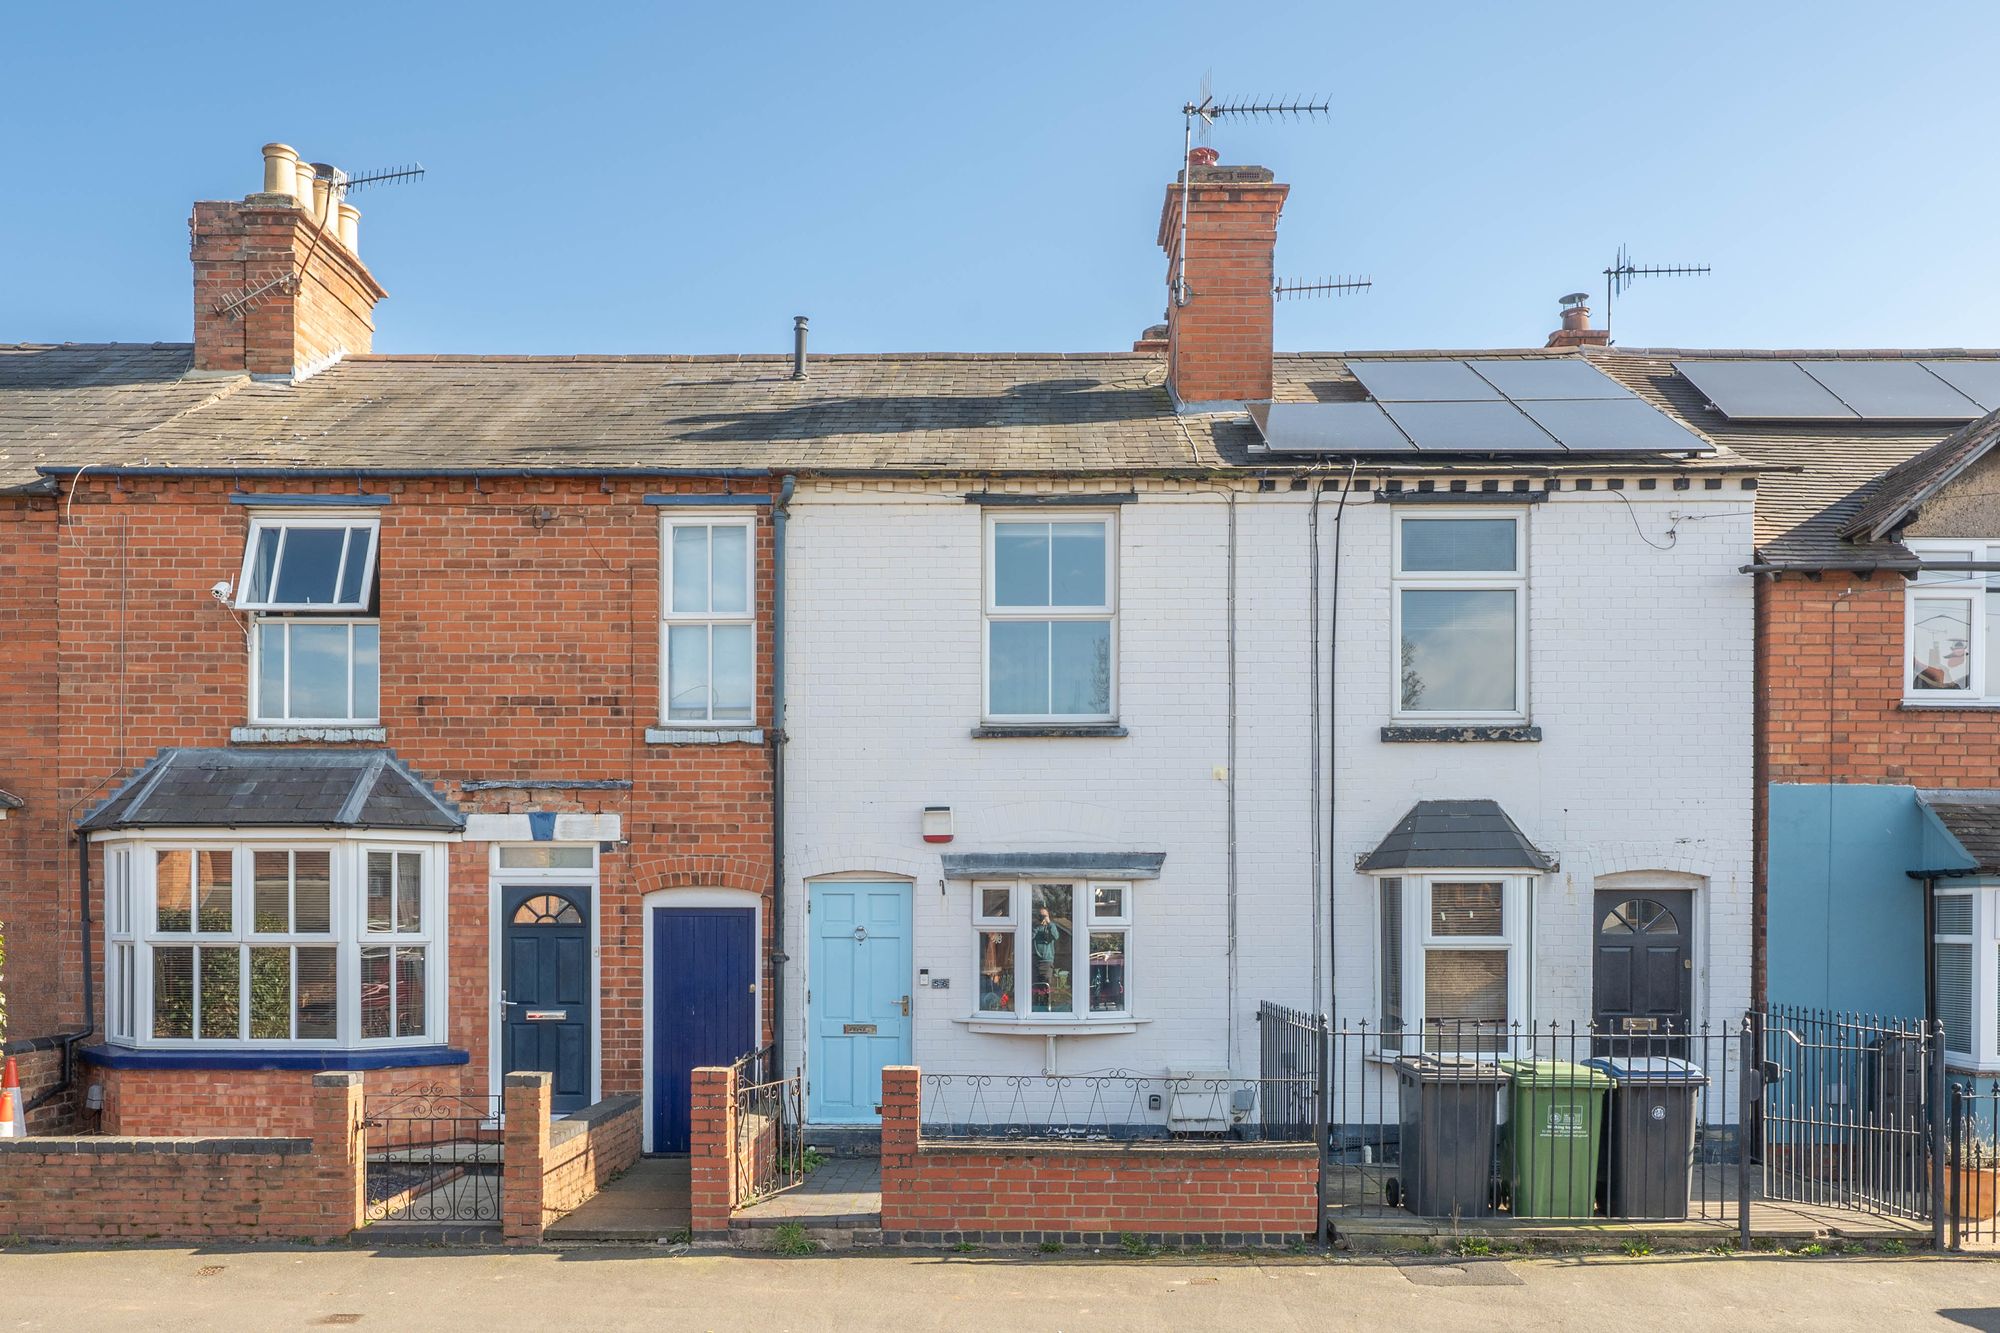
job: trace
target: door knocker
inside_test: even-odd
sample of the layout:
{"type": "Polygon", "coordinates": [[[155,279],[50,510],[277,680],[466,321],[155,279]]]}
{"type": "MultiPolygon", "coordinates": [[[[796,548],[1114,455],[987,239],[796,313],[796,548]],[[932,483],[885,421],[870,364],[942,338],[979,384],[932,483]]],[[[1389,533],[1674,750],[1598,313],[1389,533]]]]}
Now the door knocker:
{"type": "Polygon", "coordinates": [[[857,926],[853,932],[853,937],[857,944],[865,942],[867,935],[866,928],[857,926]]]}

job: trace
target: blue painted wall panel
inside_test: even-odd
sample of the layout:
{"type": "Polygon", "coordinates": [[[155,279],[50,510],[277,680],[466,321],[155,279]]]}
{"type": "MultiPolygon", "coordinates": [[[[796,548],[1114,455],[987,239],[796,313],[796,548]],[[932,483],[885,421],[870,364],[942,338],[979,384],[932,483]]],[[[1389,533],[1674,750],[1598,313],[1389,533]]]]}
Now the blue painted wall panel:
{"type": "Polygon", "coordinates": [[[1928,834],[1932,824],[1912,788],[1891,786],[1772,784],[1770,791],[1767,948],[1769,996],[1774,1003],[1914,1017],[1922,1014],[1924,953],[1921,886],[1905,873],[1942,853],[1928,834]]]}

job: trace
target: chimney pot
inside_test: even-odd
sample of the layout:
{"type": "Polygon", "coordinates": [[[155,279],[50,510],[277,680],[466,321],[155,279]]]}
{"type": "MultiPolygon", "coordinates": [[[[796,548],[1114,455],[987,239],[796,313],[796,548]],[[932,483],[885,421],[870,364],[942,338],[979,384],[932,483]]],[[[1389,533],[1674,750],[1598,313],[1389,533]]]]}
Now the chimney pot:
{"type": "Polygon", "coordinates": [[[797,315],[794,321],[794,342],[792,380],[804,380],[807,376],[807,347],[809,319],[806,315],[797,315]]]}
{"type": "Polygon", "coordinates": [[[337,177],[337,169],[327,163],[312,163],[311,167],[313,174],[310,209],[315,220],[328,227],[338,227],[337,198],[334,187],[337,177]]]}
{"type": "Polygon", "coordinates": [[[283,143],[273,142],[263,146],[264,171],[263,194],[296,195],[298,178],[298,156],[295,150],[283,143]]]}
{"type": "Polygon", "coordinates": [[[1200,146],[1192,149],[1188,154],[1189,164],[1195,167],[1211,167],[1219,163],[1220,153],[1212,147],[1200,146]]]}
{"type": "Polygon", "coordinates": [[[1560,328],[1548,336],[1545,346],[1550,348],[1609,345],[1609,331],[1591,328],[1589,307],[1584,302],[1586,298],[1584,293],[1573,293],[1561,298],[1560,328]]]}
{"type": "Polygon", "coordinates": [[[298,160],[294,164],[294,187],[284,192],[295,196],[299,208],[310,213],[314,207],[314,188],[315,172],[312,164],[298,160]]]}
{"type": "Polygon", "coordinates": [[[344,201],[337,205],[338,217],[338,235],[341,242],[352,254],[358,255],[358,227],[360,212],[356,207],[344,201]]]}

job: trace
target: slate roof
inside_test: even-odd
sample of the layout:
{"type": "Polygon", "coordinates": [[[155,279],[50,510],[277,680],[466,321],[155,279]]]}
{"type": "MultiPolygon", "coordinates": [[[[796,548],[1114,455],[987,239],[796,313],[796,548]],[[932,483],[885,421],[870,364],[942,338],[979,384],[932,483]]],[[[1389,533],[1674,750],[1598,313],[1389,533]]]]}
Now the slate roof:
{"type": "Polygon", "coordinates": [[[2000,443],[2000,410],[1963,427],[1944,440],[1887,472],[1841,530],[1850,540],[1879,541],[1912,519],[1925,501],[2000,443]]]}
{"type": "Polygon", "coordinates": [[[210,748],[172,748],[163,750],[78,824],[88,831],[126,827],[237,827],[270,826],[398,829],[456,831],[465,827],[462,815],[389,751],[377,749],[288,749],[277,751],[210,748]]]}
{"type": "Polygon", "coordinates": [[[2000,874],[2000,792],[1940,791],[1920,791],[1921,801],[1942,823],[1977,865],[1969,869],[1939,872],[1949,874],[2000,874]]]}
{"type": "Polygon", "coordinates": [[[1957,349],[1835,350],[1748,350],[1612,348],[1587,350],[1587,357],[1622,383],[1732,452],[1762,467],[1756,498],[1755,532],[1759,558],[1768,563],[1808,568],[1831,564],[1915,568],[1915,557],[1895,540],[1848,541],[1843,533],[1884,484],[1884,474],[1916,458],[1961,428],[1907,423],[1732,422],[1708,406],[1702,393],[1672,369],[1673,360],[1832,359],[1949,359],[1969,357],[2000,358],[2000,352],[1957,349]]]}
{"type": "Polygon", "coordinates": [[[1516,869],[1540,872],[1556,870],[1556,860],[1534,846],[1495,800],[1430,800],[1416,803],[1374,850],[1357,861],[1357,870],[1371,872],[1407,869],[1516,869]]]}

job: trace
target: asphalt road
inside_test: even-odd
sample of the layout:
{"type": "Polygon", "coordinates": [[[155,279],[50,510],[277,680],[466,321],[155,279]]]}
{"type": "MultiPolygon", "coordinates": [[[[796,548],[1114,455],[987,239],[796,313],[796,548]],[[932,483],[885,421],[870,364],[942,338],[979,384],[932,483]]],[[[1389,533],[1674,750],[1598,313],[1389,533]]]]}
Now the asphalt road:
{"type": "Polygon", "coordinates": [[[848,1254],[789,1259],[757,1254],[685,1254],[599,1249],[525,1253],[283,1248],[253,1250],[150,1249],[0,1251],[0,1328],[294,1329],[301,1328],[533,1330],[620,1329],[1049,1329],[1053,1330],[1395,1328],[1421,1333],[1444,1329],[1627,1330],[1650,1329],[2000,1329],[2000,1261],[1950,1258],[1710,1256],[1464,1261],[1156,1259],[848,1254]]]}

